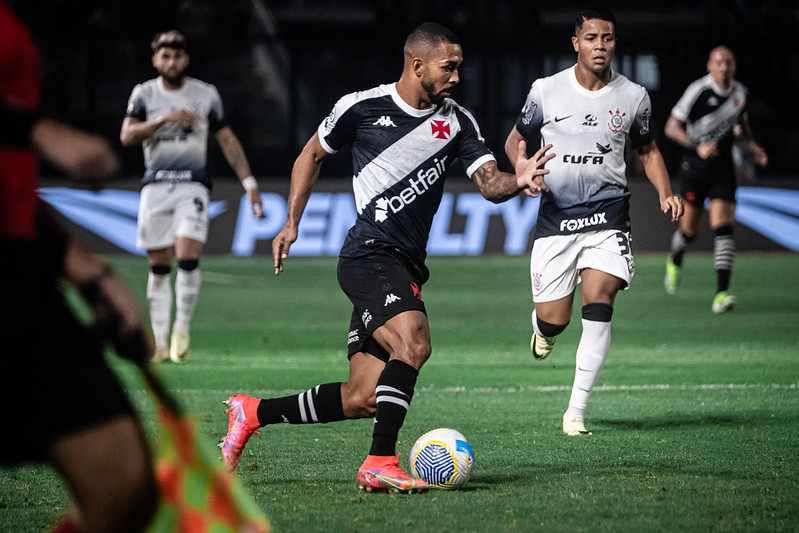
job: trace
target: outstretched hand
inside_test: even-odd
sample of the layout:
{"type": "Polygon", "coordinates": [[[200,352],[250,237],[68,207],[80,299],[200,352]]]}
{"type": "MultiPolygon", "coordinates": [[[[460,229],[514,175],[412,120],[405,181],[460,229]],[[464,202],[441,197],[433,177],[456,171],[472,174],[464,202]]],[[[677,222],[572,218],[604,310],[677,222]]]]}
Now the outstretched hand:
{"type": "Polygon", "coordinates": [[[272,244],[275,275],[279,275],[283,270],[283,260],[287,258],[290,247],[298,238],[298,232],[296,228],[290,228],[285,225],[273,240],[272,244]]]}
{"type": "Polygon", "coordinates": [[[552,148],[551,144],[546,145],[538,150],[531,158],[526,158],[526,142],[520,139],[519,144],[518,156],[515,165],[518,186],[524,189],[525,193],[530,197],[538,197],[541,192],[549,192],[549,188],[544,179],[544,175],[548,174],[549,170],[544,167],[547,162],[557,155],[545,153],[552,148]]]}

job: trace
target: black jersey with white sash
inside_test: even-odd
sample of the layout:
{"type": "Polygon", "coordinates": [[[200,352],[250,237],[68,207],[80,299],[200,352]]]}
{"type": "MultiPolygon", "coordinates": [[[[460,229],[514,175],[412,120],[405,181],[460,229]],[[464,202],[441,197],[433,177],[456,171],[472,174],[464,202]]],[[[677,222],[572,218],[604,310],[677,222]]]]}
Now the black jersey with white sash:
{"type": "Polygon", "coordinates": [[[708,74],[689,85],[671,111],[672,116],[686,123],[686,132],[695,144],[715,141],[718,146],[719,157],[701,159],[694,149],[686,151],[683,166],[684,170],[700,171],[715,168],[724,168],[731,172],[733,166],[732,151],[734,136],[734,126],[740,122],[742,116],[746,110],[748,91],[740,82],[734,80],[728,89],[722,89],[713,80],[712,75],[708,74]]]}
{"type": "Polygon", "coordinates": [[[451,99],[425,110],[414,109],[400,98],[395,83],[344,96],[335,105],[331,113],[319,126],[318,135],[322,146],[329,153],[334,153],[350,143],[353,162],[353,185],[357,214],[356,223],[349,231],[341,251],[342,257],[357,258],[383,248],[396,249],[411,259],[416,267],[425,272],[426,249],[433,218],[442,198],[444,181],[454,161],[459,158],[469,177],[485,162],[496,160],[485,144],[475,120],[471,114],[451,99]]]}

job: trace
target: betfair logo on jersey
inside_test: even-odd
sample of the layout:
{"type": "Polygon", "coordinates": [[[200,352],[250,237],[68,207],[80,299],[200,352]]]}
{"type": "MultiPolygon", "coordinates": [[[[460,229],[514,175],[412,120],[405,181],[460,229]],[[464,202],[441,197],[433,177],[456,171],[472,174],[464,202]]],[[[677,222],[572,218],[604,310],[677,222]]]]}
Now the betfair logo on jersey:
{"type": "Polygon", "coordinates": [[[573,232],[584,228],[607,223],[606,214],[607,213],[604,212],[595,214],[590,217],[575,219],[565,219],[560,222],[560,231],[566,231],[573,232]]]}
{"type": "Polygon", "coordinates": [[[383,115],[372,124],[375,125],[386,127],[396,127],[396,124],[392,121],[391,117],[383,115]]]}
{"type": "Polygon", "coordinates": [[[375,205],[375,221],[382,222],[387,219],[389,210],[393,213],[397,213],[403,209],[406,205],[410,204],[428,191],[430,187],[446,172],[446,166],[445,162],[448,156],[445,156],[440,159],[435,158],[433,166],[427,169],[423,169],[419,170],[416,176],[419,179],[410,178],[409,182],[409,186],[404,189],[394,196],[388,197],[382,197],[376,200],[375,205]]]}

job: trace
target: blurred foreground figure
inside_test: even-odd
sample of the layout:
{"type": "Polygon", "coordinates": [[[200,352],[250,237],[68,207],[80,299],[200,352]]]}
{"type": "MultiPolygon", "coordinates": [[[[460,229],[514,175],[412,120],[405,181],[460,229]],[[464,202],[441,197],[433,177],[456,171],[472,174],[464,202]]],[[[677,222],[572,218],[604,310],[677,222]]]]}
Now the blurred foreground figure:
{"type": "Polygon", "coordinates": [[[139,304],[122,280],[100,258],[87,252],[59,227],[52,211],[38,197],[37,152],[69,175],[90,179],[104,178],[118,169],[117,159],[104,139],[36,115],[39,98],[39,71],[37,51],[26,28],[15,17],[5,3],[0,3],[0,114],[3,126],[0,132],[0,248],[3,252],[0,273],[4,286],[0,293],[0,337],[6,347],[0,360],[0,401],[14,413],[0,433],[0,462],[5,466],[31,461],[49,463],[61,476],[74,497],[74,505],[57,526],[58,531],[104,532],[144,530],[154,514],[158,498],[149,448],[143,430],[122,388],[104,360],[104,344],[111,341],[119,354],[140,362],[145,359],[153,343],[145,331],[139,304]],[[63,292],[64,281],[77,287],[93,312],[94,324],[85,327],[76,317],[63,292]]]}

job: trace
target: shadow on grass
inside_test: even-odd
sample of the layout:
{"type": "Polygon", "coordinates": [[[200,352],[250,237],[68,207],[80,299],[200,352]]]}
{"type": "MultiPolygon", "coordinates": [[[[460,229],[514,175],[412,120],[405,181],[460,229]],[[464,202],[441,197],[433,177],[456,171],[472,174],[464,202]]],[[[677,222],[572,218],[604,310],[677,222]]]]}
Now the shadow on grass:
{"type": "Polygon", "coordinates": [[[601,434],[605,425],[615,430],[630,431],[665,430],[679,430],[691,428],[726,427],[738,427],[742,426],[753,427],[781,426],[790,421],[795,421],[799,416],[783,412],[778,414],[759,412],[743,412],[739,413],[720,414],[703,416],[673,414],[673,416],[638,419],[617,419],[601,418],[592,420],[590,429],[596,434],[601,434]]]}

